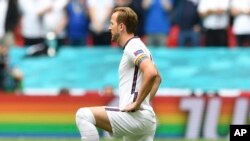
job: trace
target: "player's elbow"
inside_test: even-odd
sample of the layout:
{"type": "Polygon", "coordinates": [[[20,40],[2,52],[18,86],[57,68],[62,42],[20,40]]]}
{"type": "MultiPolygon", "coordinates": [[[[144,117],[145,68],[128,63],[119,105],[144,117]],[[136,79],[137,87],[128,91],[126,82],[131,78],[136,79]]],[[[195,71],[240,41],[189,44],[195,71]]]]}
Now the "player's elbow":
{"type": "Polygon", "coordinates": [[[148,74],[149,72],[149,75],[154,82],[155,78],[156,80],[158,76],[158,74],[157,70],[153,69],[151,70],[149,70],[148,74]]]}
{"type": "Polygon", "coordinates": [[[159,84],[162,82],[162,79],[159,73],[157,73],[157,75],[155,79],[155,82],[159,84]]]}
{"type": "Polygon", "coordinates": [[[140,66],[141,69],[143,73],[145,78],[147,78],[151,81],[154,81],[158,75],[158,72],[154,65],[148,61],[144,61],[140,66]]]}

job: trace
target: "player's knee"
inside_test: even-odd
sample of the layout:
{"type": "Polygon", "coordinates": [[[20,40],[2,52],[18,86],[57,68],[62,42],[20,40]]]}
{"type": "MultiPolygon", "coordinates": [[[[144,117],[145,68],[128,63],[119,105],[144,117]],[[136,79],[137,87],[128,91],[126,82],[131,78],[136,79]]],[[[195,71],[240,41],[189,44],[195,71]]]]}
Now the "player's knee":
{"type": "Polygon", "coordinates": [[[76,113],[76,121],[77,123],[81,121],[82,120],[84,120],[91,123],[95,125],[96,123],[95,119],[93,114],[89,108],[80,108],[76,113]]]}

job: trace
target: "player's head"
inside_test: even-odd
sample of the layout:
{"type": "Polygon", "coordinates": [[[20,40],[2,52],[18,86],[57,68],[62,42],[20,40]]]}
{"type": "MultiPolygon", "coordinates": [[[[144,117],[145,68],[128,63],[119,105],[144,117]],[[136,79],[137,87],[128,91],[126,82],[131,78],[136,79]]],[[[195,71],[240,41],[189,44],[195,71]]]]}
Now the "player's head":
{"type": "Polygon", "coordinates": [[[136,32],[137,25],[138,23],[138,19],[136,14],[131,8],[127,7],[118,7],[114,9],[112,14],[109,28],[111,32],[112,36],[112,41],[119,41],[119,39],[122,33],[133,34],[136,32]]]}

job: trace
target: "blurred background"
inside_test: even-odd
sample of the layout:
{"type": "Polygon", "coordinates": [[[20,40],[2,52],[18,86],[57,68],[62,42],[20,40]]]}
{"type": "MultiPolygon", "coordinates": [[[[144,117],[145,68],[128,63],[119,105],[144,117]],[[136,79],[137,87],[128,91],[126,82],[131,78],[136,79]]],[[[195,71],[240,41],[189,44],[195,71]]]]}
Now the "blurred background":
{"type": "MultiPolygon", "coordinates": [[[[88,106],[117,105],[118,85],[118,67],[123,51],[116,43],[111,42],[111,36],[108,29],[111,13],[115,7],[124,6],[130,7],[137,13],[139,21],[136,34],[142,39],[152,53],[154,61],[158,68],[163,80],[158,92],[152,103],[158,117],[159,123],[156,134],[156,138],[170,139],[172,138],[193,139],[229,139],[229,124],[250,124],[250,6],[250,0],[124,0],[0,0],[0,137],[44,137],[79,138],[79,134],[76,128],[74,116],[78,108],[88,106]]],[[[100,136],[108,138],[105,132],[100,130],[100,136]]]]}

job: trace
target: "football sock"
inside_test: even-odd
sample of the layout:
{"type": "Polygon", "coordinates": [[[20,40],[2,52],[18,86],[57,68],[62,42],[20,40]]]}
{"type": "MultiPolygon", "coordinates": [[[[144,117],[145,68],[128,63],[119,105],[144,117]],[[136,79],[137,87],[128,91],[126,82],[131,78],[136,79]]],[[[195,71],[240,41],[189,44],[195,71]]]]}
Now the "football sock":
{"type": "Polygon", "coordinates": [[[76,116],[76,124],[79,130],[81,136],[81,140],[84,141],[99,141],[99,135],[96,127],[95,126],[96,122],[93,114],[89,108],[81,108],[77,111],[76,116]]]}

